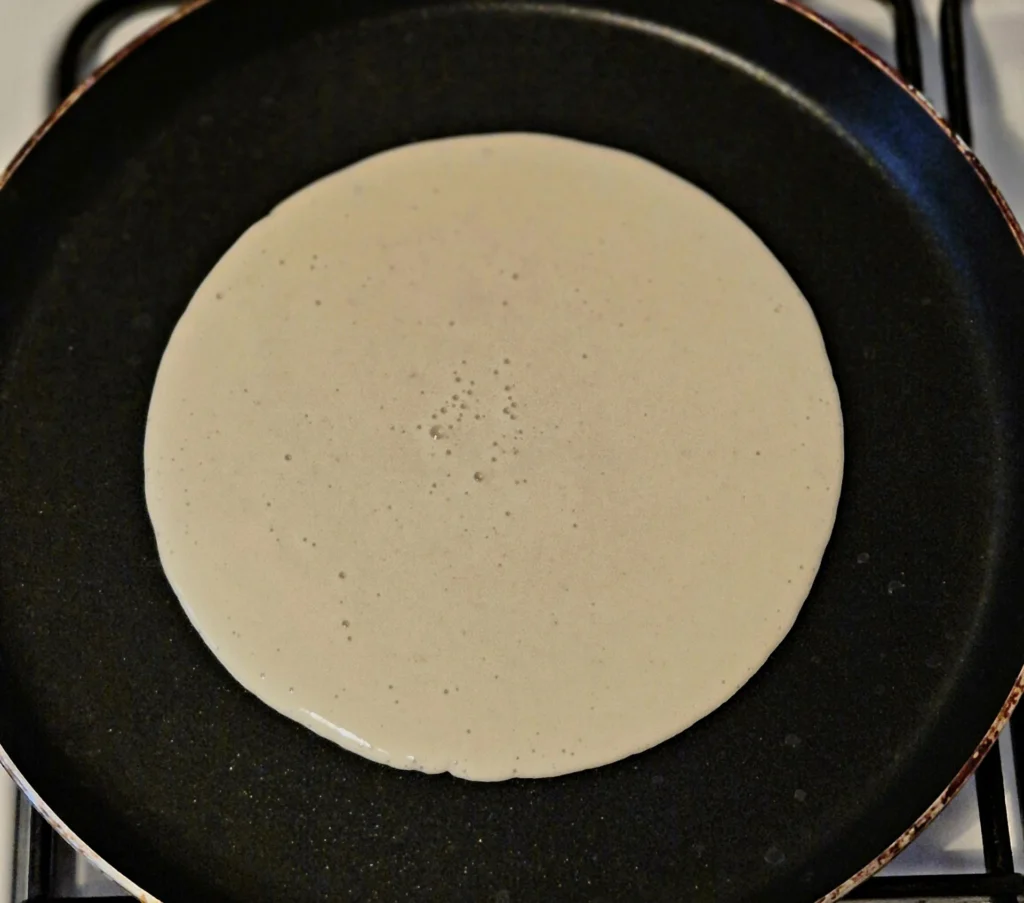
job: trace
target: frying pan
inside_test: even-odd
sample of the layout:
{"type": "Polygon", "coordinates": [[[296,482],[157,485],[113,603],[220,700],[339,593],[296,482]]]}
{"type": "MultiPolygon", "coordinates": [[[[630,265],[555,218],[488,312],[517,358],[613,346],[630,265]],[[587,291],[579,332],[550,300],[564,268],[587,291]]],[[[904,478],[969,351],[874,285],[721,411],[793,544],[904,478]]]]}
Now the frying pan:
{"type": "Polygon", "coordinates": [[[304,0],[195,3],[60,108],[16,162],[0,194],[0,741],[4,763],[56,827],[147,900],[252,903],[305,900],[791,901],[836,898],[896,854],[956,792],[1009,715],[1024,685],[1022,436],[1024,259],[1020,231],[978,163],[919,96],[880,63],[798,7],[766,0],[511,0],[304,0]],[[233,682],[191,628],[162,574],[143,499],[142,442],[149,394],[164,345],[196,286],[236,238],[287,195],[321,176],[385,148],[441,136],[506,130],[550,132],[633,151],[699,184],[743,218],[782,261],[813,305],[831,360],[845,415],[846,470],[835,530],[801,618],[767,664],[732,701],[675,739],[614,765],[558,779],[483,784],[388,769],[346,753],[265,707],[233,682]]]}

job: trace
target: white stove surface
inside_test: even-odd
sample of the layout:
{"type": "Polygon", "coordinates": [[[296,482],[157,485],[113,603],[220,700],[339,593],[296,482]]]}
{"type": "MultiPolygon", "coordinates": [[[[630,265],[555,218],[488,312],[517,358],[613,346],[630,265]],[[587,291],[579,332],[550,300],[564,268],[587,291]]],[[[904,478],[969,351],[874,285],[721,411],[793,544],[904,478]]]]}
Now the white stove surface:
{"type": "MultiPolygon", "coordinates": [[[[987,0],[983,3],[966,3],[965,39],[975,149],[1020,218],[1024,218],[1024,90],[1024,4],[1019,0],[987,0]]],[[[47,114],[53,67],[62,42],[78,16],[91,5],[91,0],[0,0],[0,168],[6,165],[47,114]]],[[[985,871],[976,798],[972,781],[915,843],[885,870],[885,874],[941,874],[985,871]]],[[[808,5],[824,13],[890,62],[894,62],[892,19],[885,5],[874,0],[809,0],[808,5]]],[[[938,47],[939,0],[916,0],[926,95],[944,113],[944,86],[938,47]]],[[[0,903],[11,900],[15,810],[14,786],[0,770],[0,903]]],[[[1018,871],[1024,866],[1024,844],[1008,734],[1001,738],[1004,781],[1008,798],[1013,855],[1018,871]]],[[[85,896],[111,892],[101,877],[84,863],[78,863],[74,886],[62,890],[69,896],[85,896]]],[[[118,29],[106,42],[100,56],[105,56],[163,15],[158,11],[145,14],[118,29]]]]}

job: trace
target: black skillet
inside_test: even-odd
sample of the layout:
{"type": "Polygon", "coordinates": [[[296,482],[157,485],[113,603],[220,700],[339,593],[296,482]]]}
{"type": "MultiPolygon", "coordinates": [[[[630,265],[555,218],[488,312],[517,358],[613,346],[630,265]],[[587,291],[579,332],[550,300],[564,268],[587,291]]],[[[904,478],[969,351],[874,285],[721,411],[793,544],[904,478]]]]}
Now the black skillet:
{"type": "Polygon", "coordinates": [[[845,890],[894,855],[959,787],[1017,701],[1024,659],[1022,446],[1024,261],[1018,230],[984,174],[927,107],[879,65],[797,9],[765,0],[603,0],[439,3],[408,0],[222,0],[194,7],[65,106],[10,174],[0,196],[0,730],[4,761],[60,828],[164,903],[306,901],[809,901],[845,890]],[[731,702],[674,740],[616,765],[565,778],[484,785],[391,770],[346,753],[264,707],[229,678],[190,627],[161,572],[144,504],[141,448],[149,392],[168,335],[200,280],[241,232],[292,191],[367,154],[421,138],[512,129],[557,133],[635,151],[701,185],[743,217],[785,264],[816,309],[844,406],[847,460],[838,523],[799,623],[762,670],[731,702]]]}

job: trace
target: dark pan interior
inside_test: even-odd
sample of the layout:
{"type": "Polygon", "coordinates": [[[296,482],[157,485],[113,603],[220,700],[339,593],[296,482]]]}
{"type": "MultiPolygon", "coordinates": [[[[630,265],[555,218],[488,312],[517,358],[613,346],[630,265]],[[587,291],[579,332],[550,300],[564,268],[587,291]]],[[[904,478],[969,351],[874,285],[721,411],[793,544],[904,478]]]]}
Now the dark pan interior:
{"type": "Polygon", "coordinates": [[[430,4],[420,8],[391,0],[216,0],[155,37],[86,93],[39,143],[0,195],[0,742],[34,788],[89,845],[165,903],[325,900],[800,901],[826,893],[879,853],[943,791],[997,715],[1024,661],[1021,548],[1022,253],[974,169],[924,110],[876,67],[797,12],[762,0],[711,0],[430,4]],[[269,710],[233,683],[189,626],[160,569],[143,499],[142,440],[150,388],[168,335],[199,282],[243,229],[300,186],[371,153],[420,138],[514,129],[556,133],[635,151],[700,184],[742,216],[780,257],[811,301],[823,330],[844,406],[847,464],[838,521],[819,576],[796,627],[764,668],[731,702],[676,739],[621,763],[568,778],[483,785],[390,770],[346,753],[269,710]]]}

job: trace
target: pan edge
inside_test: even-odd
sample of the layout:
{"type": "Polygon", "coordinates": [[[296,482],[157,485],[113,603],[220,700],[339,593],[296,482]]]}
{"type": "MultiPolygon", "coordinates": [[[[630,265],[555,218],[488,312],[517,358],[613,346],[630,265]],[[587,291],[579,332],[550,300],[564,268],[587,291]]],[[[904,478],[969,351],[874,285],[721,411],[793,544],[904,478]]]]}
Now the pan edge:
{"type": "MultiPolygon", "coordinates": [[[[1024,668],[1023,666],[996,718],[967,761],[940,794],[916,820],[878,855],[848,879],[819,899],[816,903],[835,903],[895,859],[929,825],[960,791],[992,747],[1024,694],[1024,668]]],[[[901,73],[872,50],[822,15],[804,5],[798,0],[775,0],[779,5],[789,9],[821,27],[859,53],[880,70],[898,87],[905,91],[941,129],[968,163],[1000,211],[1020,250],[1024,255],[1024,230],[988,171],[971,148],[942,116],[923,93],[908,82],[901,73]]]]}
{"type": "MultiPolygon", "coordinates": [[[[208,4],[212,0],[188,0],[183,5],[150,27],[114,54],[91,74],[53,110],[21,147],[0,174],[0,191],[4,188],[17,170],[44,137],[75,103],[105,75],[129,55],[165,29],[187,15],[208,4]]],[[[87,859],[105,875],[142,903],[162,903],[159,899],[145,891],[89,847],[49,806],[27,781],[1,744],[0,747],[0,765],[30,802],[56,833],[78,853],[87,859]]]]}
{"type": "Polygon", "coordinates": [[[28,156],[51,129],[90,88],[112,69],[129,55],[162,31],[191,13],[208,4],[212,0],[188,0],[177,9],[147,29],[141,34],[120,49],[88,76],[49,114],[43,122],[19,149],[12,159],[0,173],[0,191],[4,188],[14,174],[28,156]]]}
{"type": "Polygon", "coordinates": [[[1022,669],[996,719],[967,761],[935,800],[916,821],[882,852],[843,883],[819,899],[816,903],[833,903],[846,895],[896,858],[939,814],[958,794],[994,745],[1024,693],[1024,669],[1022,669]]]}

